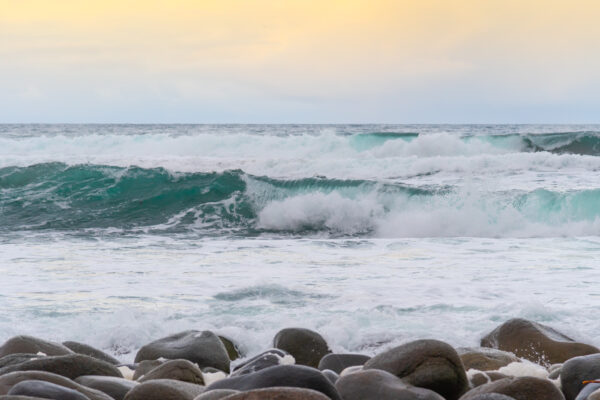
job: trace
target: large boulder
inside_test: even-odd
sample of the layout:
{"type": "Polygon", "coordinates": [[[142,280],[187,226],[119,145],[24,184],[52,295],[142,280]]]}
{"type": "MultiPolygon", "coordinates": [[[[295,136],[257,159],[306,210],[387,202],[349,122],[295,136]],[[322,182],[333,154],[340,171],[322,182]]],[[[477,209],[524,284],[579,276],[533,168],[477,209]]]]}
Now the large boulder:
{"type": "Polygon", "coordinates": [[[237,376],[255,372],[272,366],[281,365],[290,365],[295,363],[293,357],[283,350],[277,349],[270,349],[259,354],[233,368],[232,376],[237,376]]]}
{"type": "Polygon", "coordinates": [[[157,379],[169,379],[182,381],[200,385],[204,385],[203,373],[196,364],[194,364],[187,360],[180,359],[178,360],[169,360],[147,373],[138,380],[140,382],[144,382],[157,379]]]}
{"type": "Polygon", "coordinates": [[[513,362],[518,362],[519,358],[512,353],[496,349],[483,347],[465,347],[456,349],[463,364],[465,370],[475,369],[481,371],[487,371],[496,370],[513,362]]]}
{"type": "Polygon", "coordinates": [[[262,388],[279,387],[292,387],[312,389],[322,393],[334,400],[341,400],[335,388],[330,382],[319,370],[305,366],[291,365],[279,365],[260,370],[253,373],[228,378],[216,382],[207,387],[207,391],[218,389],[231,389],[245,391],[262,388]]]}
{"type": "Polygon", "coordinates": [[[380,369],[391,373],[411,385],[432,390],[448,400],[457,400],[468,388],[468,382],[463,365],[455,349],[446,343],[435,340],[417,340],[391,349],[377,355],[364,364],[364,369],[380,369]]]}
{"type": "Polygon", "coordinates": [[[78,377],[75,381],[81,385],[100,391],[107,394],[115,400],[122,400],[129,391],[135,387],[138,383],[127,379],[114,377],[98,376],[88,375],[90,376],[84,376],[78,377]]]}
{"type": "Polygon", "coordinates": [[[206,389],[202,386],[181,381],[173,380],[152,380],[140,384],[135,387],[125,396],[124,400],[192,400],[202,393],[206,389]]]}
{"type": "Polygon", "coordinates": [[[345,368],[353,366],[361,366],[365,364],[371,357],[365,355],[359,354],[341,354],[331,353],[324,356],[320,361],[318,367],[319,370],[324,370],[328,369],[333,371],[337,373],[341,373],[345,368]]]}
{"type": "Polygon", "coordinates": [[[23,381],[35,380],[48,382],[69,388],[77,391],[88,397],[91,400],[114,400],[110,396],[100,391],[79,384],[61,375],[40,371],[17,371],[0,376],[0,395],[7,394],[13,386],[23,381]]]}
{"type": "Polygon", "coordinates": [[[295,358],[296,364],[309,366],[315,368],[317,368],[321,359],[327,354],[331,352],[324,338],[318,333],[307,329],[299,328],[285,328],[278,332],[273,339],[273,344],[275,348],[281,349],[289,353],[295,358]]]}
{"type": "Polygon", "coordinates": [[[511,397],[516,400],[532,400],[536,399],[543,400],[564,400],[564,396],[556,386],[548,380],[532,377],[508,377],[497,381],[482,385],[467,392],[460,400],[472,400],[477,399],[480,395],[493,393],[502,394],[511,397]]]}
{"type": "Polygon", "coordinates": [[[493,348],[511,352],[518,356],[539,364],[547,366],[557,363],[561,363],[571,358],[600,352],[600,350],[594,346],[576,342],[572,339],[550,327],[534,322],[522,319],[510,319],[481,339],[481,346],[493,348]]]}
{"type": "Polygon", "coordinates": [[[278,388],[271,388],[257,389],[241,393],[229,395],[222,400],[330,400],[328,397],[319,392],[313,390],[307,389],[283,387],[278,388]]]}
{"type": "Polygon", "coordinates": [[[143,346],[136,355],[135,360],[136,363],[144,360],[155,360],[160,358],[171,359],[185,359],[197,364],[200,368],[209,367],[217,368],[222,371],[229,372],[230,364],[230,360],[225,347],[219,337],[212,332],[208,331],[194,331],[192,330],[179,333],[160,339],[143,346]]]}
{"type": "Polygon", "coordinates": [[[36,380],[25,380],[27,381],[22,381],[13,386],[7,395],[13,395],[37,397],[56,400],[90,400],[88,397],[75,390],[49,382],[36,380]]]}
{"type": "Polygon", "coordinates": [[[91,357],[99,359],[115,365],[121,365],[120,361],[104,352],[100,350],[86,344],[73,341],[67,341],[62,343],[66,347],[75,353],[87,355],[91,357]]]}
{"type": "Polygon", "coordinates": [[[583,381],[589,380],[600,379],[600,354],[593,354],[595,355],[582,356],[573,358],[564,363],[561,370],[560,378],[562,390],[567,400],[571,400],[575,399],[584,386],[583,381]]]}
{"type": "Polygon", "coordinates": [[[0,348],[0,358],[10,354],[23,353],[35,354],[42,353],[45,355],[52,356],[65,355],[73,353],[70,349],[58,343],[47,341],[39,338],[23,335],[17,336],[8,339],[0,348]]]}
{"type": "Polygon", "coordinates": [[[400,399],[405,400],[445,400],[442,396],[430,390],[407,385],[399,378],[383,370],[371,369],[350,374],[342,377],[336,382],[335,386],[343,400],[396,400],[400,399]]]}
{"type": "Polygon", "coordinates": [[[120,371],[112,364],[85,355],[77,354],[71,354],[62,356],[43,357],[38,359],[33,359],[17,364],[4,367],[0,369],[0,375],[17,371],[30,371],[32,370],[49,372],[61,375],[66,377],[72,379],[85,375],[97,375],[122,377],[120,371]]]}

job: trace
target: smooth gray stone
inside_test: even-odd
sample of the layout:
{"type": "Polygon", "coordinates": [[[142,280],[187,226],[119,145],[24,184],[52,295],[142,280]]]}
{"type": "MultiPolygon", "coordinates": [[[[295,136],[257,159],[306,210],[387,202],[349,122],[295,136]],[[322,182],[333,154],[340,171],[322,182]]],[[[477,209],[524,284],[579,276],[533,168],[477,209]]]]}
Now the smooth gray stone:
{"type": "Polygon", "coordinates": [[[365,355],[359,354],[341,354],[331,353],[324,356],[319,362],[318,369],[323,370],[329,369],[339,374],[346,368],[352,366],[361,366],[365,364],[371,357],[365,355]]]}
{"type": "Polygon", "coordinates": [[[231,395],[234,394],[240,393],[240,392],[236,390],[226,389],[216,389],[218,390],[213,390],[209,392],[206,392],[200,395],[193,400],[219,400],[231,395]]]}
{"type": "Polygon", "coordinates": [[[196,365],[187,360],[179,359],[181,360],[170,360],[153,369],[138,379],[140,383],[151,380],[162,379],[169,379],[182,381],[200,385],[204,385],[203,373],[196,365]]]}
{"type": "Polygon", "coordinates": [[[140,384],[135,387],[126,395],[124,400],[192,400],[205,391],[205,387],[181,381],[173,380],[152,380],[140,384]]]}
{"type": "Polygon", "coordinates": [[[138,384],[137,382],[128,380],[123,378],[87,375],[89,376],[82,376],[75,379],[75,382],[83,386],[91,388],[102,392],[116,400],[122,400],[128,392],[138,384]]]}
{"type": "Polygon", "coordinates": [[[23,362],[28,361],[32,359],[38,359],[44,356],[34,354],[20,353],[16,353],[14,354],[6,355],[0,359],[0,369],[7,366],[19,364],[23,362]]]}
{"type": "Polygon", "coordinates": [[[462,348],[457,348],[456,350],[463,363],[465,370],[474,369],[481,371],[487,371],[496,370],[513,362],[518,362],[521,360],[512,353],[496,349],[484,347],[464,347],[462,348]]]}
{"type": "Polygon", "coordinates": [[[585,385],[581,391],[580,391],[575,400],[588,400],[588,398],[591,394],[600,389],[600,383],[590,383],[585,385]]]}
{"type": "Polygon", "coordinates": [[[27,380],[20,382],[11,388],[7,395],[16,395],[38,397],[55,400],[90,400],[88,397],[74,390],[49,382],[36,380],[27,380]]]}
{"type": "Polygon", "coordinates": [[[155,368],[163,364],[165,362],[161,360],[144,360],[135,365],[134,371],[133,380],[138,380],[145,375],[155,368]]]}
{"type": "Polygon", "coordinates": [[[0,375],[18,371],[26,371],[33,370],[50,372],[64,376],[68,378],[73,379],[83,375],[97,375],[123,377],[120,371],[113,365],[108,363],[85,355],[77,354],[70,354],[61,356],[44,357],[37,359],[33,359],[17,364],[4,367],[0,369],[0,375]]]}
{"type": "Polygon", "coordinates": [[[560,377],[561,387],[566,399],[567,400],[574,400],[577,396],[584,386],[583,381],[590,380],[600,379],[600,354],[594,354],[585,356],[575,357],[566,361],[562,367],[560,377]]]}
{"type": "Polygon", "coordinates": [[[472,400],[478,396],[484,394],[496,393],[505,395],[513,398],[516,400],[531,400],[535,399],[546,400],[564,400],[564,397],[560,390],[549,380],[532,377],[510,377],[479,386],[471,390],[462,396],[460,400],[472,400]]]}
{"type": "Polygon", "coordinates": [[[61,344],[26,335],[19,335],[21,336],[16,336],[9,339],[0,347],[0,358],[10,354],[23,353],[33,354],[42,353],[48,356],[54,356],[72,354],[71,350],[61,344]]]}
{"type": "Polygon", "coordinates": [[[75,353],[87,355],[91,357],[99,359],[115,365],[121,365],[120,361],[106,353],[100,350],[86,344],[73,341],[67,341],[62,344],[68,348],[75,353]]]}
{"type": "Polygon", "coordinates": [[[280,365],[282,358],[290,354],[280,349],[271,349],[261,353],[234,367],[231,376],[237,376],[255,372],[273,366],[280,365]]]}
{"type": "Polygon", "coordinates": [[[102,392],[79,384],[61,375],[51,373],[42,371],[17,371],[0,376],[0,394],[7,394],[13,386],[22,381],[29,380],[39,380],[48,382],[63,386],[77,391],[83,394],[92,400],[114,400],[110,396],[102,392]]]}
{"type": "Polygon", "coordinates": [[[224,400],[330,400],[328,397],[321,393],[310,389],[285,387],[275,387],[269,388],[257,389],[241,393],[230,395],[224,398],[224,400]]]}
{"type": "Polygon", "coordinates": [[[327,354],[331,352],[327,343],[323,337],[318,333],[314,331],[302,328],[285,328],[278,332],[273,339],[273,344],[275,348],[281,349],[289,353],[295,358],[296,364],[309,366],[315,368],[317,368],[321,359],[327,354]]]}

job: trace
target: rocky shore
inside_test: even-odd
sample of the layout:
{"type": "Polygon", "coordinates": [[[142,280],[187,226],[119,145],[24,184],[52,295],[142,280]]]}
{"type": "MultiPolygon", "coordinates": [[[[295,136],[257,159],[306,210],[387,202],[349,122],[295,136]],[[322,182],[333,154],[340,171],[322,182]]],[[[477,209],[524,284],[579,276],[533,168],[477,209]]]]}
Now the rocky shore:
{"type": "Polygon", "coordinates": [[[574,340],[548,326],[521,319],[512,319],[502,324],[481,339],[480,347],[454,348],[446,343],[431,339],[413,341],[381,352],[373,357],[359,354],[334,354],[320,333],[300,328],[286,328],[277,333],[273,340],[273,347],[259,354],[241,354],[235,342],[209,331],[184,331],[141,346],[133,364],[124,364],[110,355],[83,343],[73,342],[56,343],[28,336],[19,336],[8,339],[0,348],[0,399],[25,400],[45,399],[66,400],[365,400],[600,400],[600,383],[590,382],[600,378],[600,349],[574,340]]]}

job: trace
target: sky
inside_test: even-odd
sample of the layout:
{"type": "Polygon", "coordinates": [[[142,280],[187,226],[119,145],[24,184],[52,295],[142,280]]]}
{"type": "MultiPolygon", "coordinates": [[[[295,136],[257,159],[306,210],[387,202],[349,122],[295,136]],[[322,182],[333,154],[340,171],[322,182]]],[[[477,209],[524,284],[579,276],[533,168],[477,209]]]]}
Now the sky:
{"type": "Polygon", "coordinates": [[[0,0],[0,122],[101,123],[458,123],[600,123],[600,2],[593,0],[225,0],[168,1],[137,0],[0,0]]]}

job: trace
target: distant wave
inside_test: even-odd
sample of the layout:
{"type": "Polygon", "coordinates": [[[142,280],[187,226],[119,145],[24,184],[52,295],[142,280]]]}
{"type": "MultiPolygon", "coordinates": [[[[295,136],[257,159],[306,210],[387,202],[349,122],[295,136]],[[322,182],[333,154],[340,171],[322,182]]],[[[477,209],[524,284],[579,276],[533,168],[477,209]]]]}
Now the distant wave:
{"type": "Polygon", "coordinates": [[[514,190],[485,192],[467,187],[429,186],[415,187],[398,183],[386,183],[369,180],[346,180],[322,178],[282,179],[250,175],[240,170],[206,173],[172,173],[160,168],[119,167],[98,165],[68,165],[61,163],[48,163],[22,167],[0,168],[0,214],[3,230],[58,230],[75,231],[98,230],[109,232],[192,232],[207,236],[276,234],[301,235],[409,237],[424,236],[527,236],[600,235],[600,189],[557,192],[541,189],[529,191],[514,190]]]}

